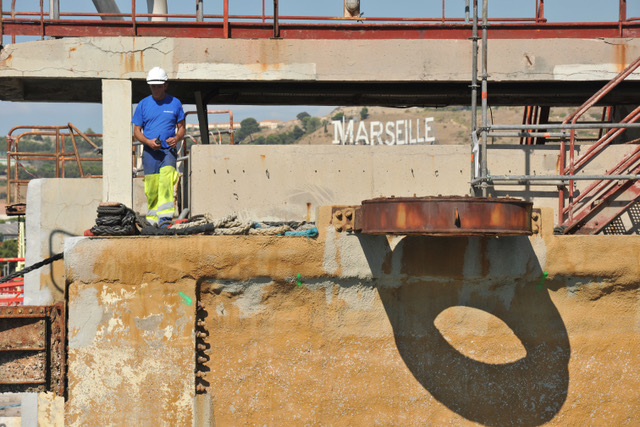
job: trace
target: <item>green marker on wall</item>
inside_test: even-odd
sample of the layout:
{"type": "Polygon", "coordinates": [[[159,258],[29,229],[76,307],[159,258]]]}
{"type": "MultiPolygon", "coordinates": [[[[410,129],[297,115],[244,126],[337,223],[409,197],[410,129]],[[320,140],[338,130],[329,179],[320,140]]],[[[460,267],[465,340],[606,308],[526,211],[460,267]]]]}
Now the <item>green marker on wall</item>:
{"type": "Polygon", "coordinates": [[[183,292],[179,292],[179,294],[182,298],[185,304],[188,305],[192,305],[192,299],[189,297],[183,292]]]}
{"type": "Polygon", "coordinates": [[[542,290],[544,283],[548,275],[548,272],[546,271],[544,271],[543,275],[538,286],[537,285],[538,290],[542,290]]]}

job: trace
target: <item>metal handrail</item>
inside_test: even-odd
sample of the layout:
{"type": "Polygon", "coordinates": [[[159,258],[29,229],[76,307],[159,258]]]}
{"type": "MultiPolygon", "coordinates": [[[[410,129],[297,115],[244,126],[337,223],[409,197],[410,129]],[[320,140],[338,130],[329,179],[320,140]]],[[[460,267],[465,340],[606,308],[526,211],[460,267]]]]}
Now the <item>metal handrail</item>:
{"type": "MultiPolygon", "coordinates": [[[[7,136],[7,204],[20,202],[20,187],[27,185],[30,179],[19,179],[19,172],[22,160],[41,161],[50,161],[55,162],[55,178],[65,178],[65,163],[71,161],[76,163],[81,177],[90,177],[83,172],[82,162],[95,162],[102,161],[102,157],[90,157],[80,156],[75,137],[77,135],[99,153],[100,148],[90,140],[91,137],[98,138],[103,134],[92,134],[88,135],[79,131],[73,124],[69,123],[65,126],[28,126],[24,125],[12,127],[7,136]],[[56,138],[54,152],[19,152],[20,139],[34,135],[56,138]],[[65,144],[66,138],[70,138],[74,151],[66,151],[65,144]],[[15,132],[21,129],[30,129],[15,136],[15,132]]],[[[91,175],[91,177],[100,177],[103,175],[91,175]]]]}
{"type": "MultiPolygon", "coordinates": [[[[400,30],[439,28],[448,30],[463,29],[468,33],[458,33],[457,36],[468,38],[471,27],[467,8],[465,17],[447,17],[445,13],[445,0],[442,1],[442,17],[329,16],[314,16],[280,15],[278,9],[278,1],[274,0],[274,14],[266,15],[263,0],[261,14],[229,14],[229,0],[223,0],[223,14],[203,14],[201,1],[197,1],[194,13],[173,13],[157,14],[137,12],[135,0],[131,0],[131,12],[120,13],[60,12],[55,15],[46,12],[42,0],[38,11],[16,11],[14,1],[9,12],[4,10],[0,0],[0,35],[11,35],[13,44],[17,35],[65,37],[87,35],[94,31],[96,36],[106,35],[145,35],[149,28],[154,28],[154,35],[165,33],[174,37],[180,37],[180,32],[170,32],[171,28],[191,29],[203,37],[216,37],[231,38],[234,29],[240,29],[239,37],[280,37],[283,29],[292,25],[296,26],[295,31],[288,36],[310,38],[301,33],[318,31],[357,26],[359,31],[370,29],[374,32],[387,28],[400,26],[400,30]],[[111,28],[112,34],[97,31],[99,27],[111,28]],[[274,28],[272,33],[256,31],[262,28],[274,28]],[[214,32],[212,23],[223,26],[214,32]],[[166,21],[147,21],[151,18],[160,18],[166,21]],[[256,30],[249,35],[245,32],[248,28],[256,30]]],[[[536,15],[529,17],[486,18],[498,30],[504,25],[513,26],[506,30],[515,32],[533,25],[537,31],[542,28],[565,28],[568,32],[576,30],[574,23],[549,23],[544,14],[544,0],[534,0],[536,15]]],[[[639,30],[640,17],[627,17],[626,0],[619,0],[619,21],[606,23],[581,23],[590,28],[606,28],[606,34],[613,36],[612,31],[617,31],[617,36],[623,36],[627,29],[639,30]]],[[[192,37],[188,32],[182,31],[182,37],[192,37]]],[[[407,35],[400,31],[396,37],[402,38],[407,35]]],[[[415,37],[432,37],[416,33],[415,37]]],[[[593,37],[606,35],[593,33],[593,37]]],[[[350,33],[347,37],[357,37],[350,33]]],[[[324,33],[318,37],[328,35],[324,33]]]]}

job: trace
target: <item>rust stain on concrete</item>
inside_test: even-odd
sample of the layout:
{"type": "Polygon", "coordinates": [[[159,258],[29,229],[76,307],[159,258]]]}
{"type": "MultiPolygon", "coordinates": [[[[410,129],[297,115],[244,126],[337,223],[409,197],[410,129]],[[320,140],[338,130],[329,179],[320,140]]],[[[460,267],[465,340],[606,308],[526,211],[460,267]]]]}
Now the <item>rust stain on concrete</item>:
{"type": "Polygon", "coordinates": [[[627,44],[622,43],[618,44],[615,44],[614,51],[615,59],[615,63],[617,68],[616,70],[618,73],[623,71],[628,65],[627,58],[627,44]]]}

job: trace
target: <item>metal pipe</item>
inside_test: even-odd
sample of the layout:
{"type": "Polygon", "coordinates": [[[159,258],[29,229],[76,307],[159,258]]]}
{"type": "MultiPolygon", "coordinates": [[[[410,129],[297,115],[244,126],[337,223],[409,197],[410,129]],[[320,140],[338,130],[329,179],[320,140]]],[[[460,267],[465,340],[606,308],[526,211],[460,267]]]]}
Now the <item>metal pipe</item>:
{"type": "MultiPolygon", "coordinates": [[[[488,77],[487,66],[488,62],[487,55],[488,50],[487,45],[487,8],[488,0],[483,0],[482,23],[482,86],[481,90],[482,104],[482,124],[485,129],[487,125],[487,81],[488,77]]],[[[487,176],[487,160],[486,156],[487,152],[487,131],[482,131],[481,164],[481,176],[483,177],[487,176]]],[[[482,190],[482,196],[487,197],[487,186],[485,181],[481,184],[482,190]]]]}
{"type": "Polygon", "coordinates": [[[224,0],[223,5],[223,37],[225,38],[229,38],[229,0],[224,0]]]}
{"type": "Polygon", "coordinates": [[[111,13],[116,15],[121,13],[115,1],[116,0],[93,0],[94,5],[98,13],[102,15],[99,17],[103,20],[123,20],[123,17],[119,16],[104,16],[111,13]]]}
{"type": "MultiPolygon", "coordinates": [[[[607,175],[611,175],[615,173],[614,172],[623,170],[632,169],[631,166],[636,163],[640,158],[640,148],[636,148],[634,152],[626,155],[621,162],[606,172],[607,175]]],[[[581,192],[574,200],[574,204],[578,202],[589,194],[593,192],[598,193],[608,184],[602,181],[598,181],[593,183],[581,192]]],[[[571,207],[568,207],[564,210],[567,210],[571,207]]]]}
{"type": "Polygon", "coordinates": [[[481,177],[475,180],[474,184],[480,183],[483,181],[493,182],[500,181],[521,181],[522,183],[536,181],[555,180],[565,182],[569,182],[573,180],[613,180],[611,181],[620,180],[640,180],[640,175],[636,174],[616,175],[611,175],[604,174],[600,175],[557,175],[553,176],[533,175],[505,175],[481,177]]]}
{"type": "MultiPolygon", "coordinates": [[[[54,20],[58,20],[59,18],[59,0],[49,0],[49,19],[54,20]]],[[[1,10],[1,2],[0,4],[0,12],[1,10]]]]}
{"type": "Polygon", "coordinates": [[[203,0],[196,0],[196,21],[199,22],[203,22],[204,18],[203,5],[203,0]]]}
{"type": "Polygon", "coordinates": [[[514,125],[488,125],[486,130],[517,130],[526,129],[535,130],[558,129],[595,129],[602,128],[606,129],[627,128],[640,128],[640,123],[624,123],[586,123],[564,124],[543,124],[521,125],[516,124],[514,125]]]}
{"type": "Polygon", "coordinates": [[[534,137],[557,138],[566,138],[569,134],[562,132],[553,133],[551,132],[488,132],[487,135],[489,137],[515,137],[526,138],[534,137]]]}
{"type": "Polygon", "coordinates": [[[627,20],[627,7],[626,0],[619,0],[619,37],[623,37],[623,33],[624,33],[622,24],[627,20]]]}
{"type": "Polygon", "coordinates": [[[469,23],[470,19],[470,0],[465,0],[465,23],[469,23]]]}
{"type": "Polygon", "coordinates": [[[162,16],[167,14],[168,10],[167,5],[167,0],[147,0],[147,5],[148,13],[153,15],[149,17],[149,21],[156,21],[154,22],[163,21],[168,21],[167,16],[162,16]]]}
{"type": "MultiPolygon", "coordinates": [[[[618,136],[625,130],[621,128],[617,128],[615,129],[611,129],[601,138],[597,142],[587,149],[585,153],[577,160],[573,166],[575,170],[580,168],[593,158],[606,147],[618,136]]],[[[640,118],[640,106],[639,106],[622,120],[625,122],[628,121],[633,122],[640,118]]]]}
{"type": "Polygon", "coordinates": [[[43,0],[40,0],[40,19],[41,35],[41,39],[44,40],[45,38],[44,18],[44,11],[43,4],[43,0]]]}
{"type": "Polygon", "coordinates": [[[274,0],[274,10],[273,15],[274,23],[273,30],[274,32],[273,37],[275,38],[280,38],[279,19],[278,15],[279,9],[279,5],[278,0],[274,0]]]}
{"type": "MultiPolygon", "coordinates": [[[[477,74],[478,40],[478,27],[477,4],[477,0],[473,0],[474,13],[472,31],[472,70],[471,93],[471,122],[472,136],[477,135],[477,91],[478,87],[477,74]]],[[[476,170],[475,165],[478,160],[479,151],[476,148],[477,142],[476,138],[472,137],[471,140],[471,146],[472,152],[470,169],[472,181],[477,178],[475,171],[476,170]]],[[[475,195],[472,187],[471,190],[471,195],[475,195]]]]}

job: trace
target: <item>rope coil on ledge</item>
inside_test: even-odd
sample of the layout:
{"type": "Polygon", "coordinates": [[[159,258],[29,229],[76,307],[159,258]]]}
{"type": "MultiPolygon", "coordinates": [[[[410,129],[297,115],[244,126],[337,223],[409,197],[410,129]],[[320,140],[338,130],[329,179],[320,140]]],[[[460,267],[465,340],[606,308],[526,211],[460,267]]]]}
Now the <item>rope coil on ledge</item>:
{"type": "Polygon", "coordinates": [[[274,236],[280,235],[314,237],[318,235],[317,229],[313,223],[299,222],[257,222],[249,220],[243,221],[239,220],[237,214],[231,214],[221,218],[214,219],[209,214],[199,215],[183,222],[173,224],[168,228],[158,228],[147,223],[145,219],[140,216],[136,215],[134,211],[121,204],[105,203],[98,206],[98,215],[95,226],[90,229],[90,235],[99,236],[122,236],[139,234],[149,236],[184,235],[202,234],[211,235],[241,235],[274,236]]]}

